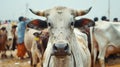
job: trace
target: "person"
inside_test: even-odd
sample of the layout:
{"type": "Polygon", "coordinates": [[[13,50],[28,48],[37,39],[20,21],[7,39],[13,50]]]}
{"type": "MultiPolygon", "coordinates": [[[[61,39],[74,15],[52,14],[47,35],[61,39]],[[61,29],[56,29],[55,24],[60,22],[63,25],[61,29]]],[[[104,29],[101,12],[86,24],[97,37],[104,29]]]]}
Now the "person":
{"type": "Polygon", "coordinates": [[[5,20],[4,24],[7,24],[8,22],[9,21],[5,20]]]}
{"type": "Polygon", "coordinates": [[[94,20],[96,23],[98,21],[98,17],[95,17],[94,20]]]}
{"type": "Polygon", "coordinates": [[[26,50],[27,51],[24,44],[24,37],[26,26],[29,22],[30,21],[26,18],[22,16],[21,15],[18,19],[19,21],[17,27],[18,27],[17,30],[17,56],[21,58],[19,59],[23,59],[25,54],[26,54],[26,50]]]}
{"type": "Polygon", "coordinates": [[[114,22],[118,22],[118,18],[114,18],[113,21],[114,22]]]}
{"type": "Polygon", "coordinates": [[[102,21],[106,21],[107,19],[107,17],[106,16],[102,16],[101,19],[102,21]]]}
{"type": "Polygon", "coordinates": [[[106,16],[102,16],[101,19],[103,21],[109,21],[109,18],[108,20],[106,16]]]}

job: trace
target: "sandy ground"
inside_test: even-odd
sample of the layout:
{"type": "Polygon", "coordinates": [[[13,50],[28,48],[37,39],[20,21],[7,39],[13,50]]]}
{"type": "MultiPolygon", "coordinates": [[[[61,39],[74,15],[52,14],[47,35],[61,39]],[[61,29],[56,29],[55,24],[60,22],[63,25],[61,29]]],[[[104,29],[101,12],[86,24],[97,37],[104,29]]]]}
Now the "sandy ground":
{"type": "Polygon", "coordinates": [[[30,60],[29,59],[19,60],[21,59],[11,58],[7,58],[5,59],[0,59],[0,67],[30,67],[30,60]]]}
{"type": "MultiPolygon", "coordinates": [[[[12,58],[3,58],[5,59],[0,59],[0,67],[31,67],[30,64],[30,59],[29,58],[21,60],[20,59],[12,58]]],[[[108,62],[106,63],[106,67],[120,67],[120,57],[113,59],[108,59],[108,62]]],[[[99,64],[97,64],[96,67],[99,67],[99,64]]],[[[39,66],[40,65],[36,66],[39,67],[39,66]]]]}
{"type": "MultiPolygon", "coordinates": [[[[120,67],[120,57],[118,57],[114,59],[110,58],[109,58],[107,63],[106,61],[106,67],[120,67]]],[[[96,67],[100,67],[100,66],[97,61],[96,66],[96,67]]]]}

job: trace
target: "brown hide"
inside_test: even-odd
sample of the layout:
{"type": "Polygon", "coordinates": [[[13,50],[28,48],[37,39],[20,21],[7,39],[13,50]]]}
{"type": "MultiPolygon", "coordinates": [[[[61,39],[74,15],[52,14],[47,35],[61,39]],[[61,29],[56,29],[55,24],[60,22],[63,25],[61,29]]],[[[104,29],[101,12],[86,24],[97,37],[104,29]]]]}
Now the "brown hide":
{"type": "Polygon", "coordinates": [[[15,34],[17,25],[9,24],[3,24],[0,26],[1,30],[8,32],[6,34],[7,38],[6,43],[6,49],[8,49],[12,50],[10,49],[14,50],[16,48],[12,46],[15,46],[13,44],[17,45],[15,44],[16,40],[16,35],[15,34]],[[4,28],[5,28],[5,29],[4,30],[4,28]]]}
{"type": "Polygon", "coordinates": [[[7,34],[6,30],[4,30],[0,29],[0,52],[3,51],[7,50],[5,49],[6,45],[7,38],[7,34]]]}
{"type": "Polygon", "coordinates": [[[37,35],[34,35],[40,39],[37,41],[36,40],[37,44],[39,44],[38,49],[40,50],[41,54],[44,54],[44,52],[47,46],[49,35],[48,31],[44,30],[43,29],[41,34],[38,34],[36,31],[37,35]],[[40,43],[41,42],[43,43],[40,43]]]}
{"type": "Polygon", "coordinates": [[[16,49],[17,41],[17,35],[14,33],[16,33],[16,29],[17,25],[13,25],[12,28],[12,30],[11,31],[14,37],[13,38],[13,44],[11,49],[14,50],[16,49]]]}
{"type": "Polygon", "coordinates": [[[47,46],[49,36],[48,32],[43,32],[43,35],[41,37],[44,50],[44,52],[47,46]]]}

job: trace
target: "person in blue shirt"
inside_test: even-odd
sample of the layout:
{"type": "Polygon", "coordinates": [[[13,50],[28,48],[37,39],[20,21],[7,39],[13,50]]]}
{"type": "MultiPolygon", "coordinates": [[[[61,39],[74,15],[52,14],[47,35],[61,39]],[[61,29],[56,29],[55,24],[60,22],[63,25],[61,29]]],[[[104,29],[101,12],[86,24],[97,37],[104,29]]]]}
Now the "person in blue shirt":
{"type": "Polygon", "coordinates": [[[29,22],[30,21],[26,18],[22,16],[21,15],[18,19],[19,21],[17,27],[18,27],[17,30],[17,56],[21,58],[22,59],[24,58],[24,54],[25,55],[27,50],[26,49],[24,43],[24,37],[26,26],[29,22]]]}

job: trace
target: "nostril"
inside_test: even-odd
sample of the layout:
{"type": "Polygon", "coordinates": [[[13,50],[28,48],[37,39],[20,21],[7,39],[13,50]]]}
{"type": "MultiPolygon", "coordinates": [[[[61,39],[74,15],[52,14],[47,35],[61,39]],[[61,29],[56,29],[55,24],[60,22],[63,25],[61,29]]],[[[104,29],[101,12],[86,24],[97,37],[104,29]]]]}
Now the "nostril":
{"type": "Polygon", "coordinates": [[[57,50],[57,48],[54,43],[53,49],[56,50],[57,50]]]}
{"type": "Polygon", "coordinates": [[[68,50],[68,44],[67,44],[64,49],[64,50],[68,50]]]}
{"type": "Polygon", "coordinates": [[[7,39],[10,41],[13,39],[11,38],[7,39]]]}

